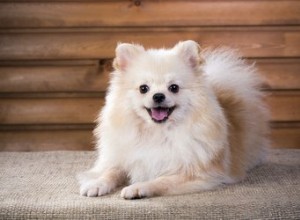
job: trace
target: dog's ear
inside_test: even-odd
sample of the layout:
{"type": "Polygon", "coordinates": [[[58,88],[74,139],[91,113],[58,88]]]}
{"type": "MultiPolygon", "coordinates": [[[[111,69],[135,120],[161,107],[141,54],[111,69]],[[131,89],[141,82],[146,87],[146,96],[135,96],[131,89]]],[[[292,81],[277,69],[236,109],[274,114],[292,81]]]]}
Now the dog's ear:
{"type": "Polygon", "coordinates": [[[137,55],[145,51],[145,50],[141,45],[125,43],[119,43],[115,50],[116,54],[116,58],[114,60],[113,64],[114,68],[121,71],[125,71],[128,66],[134,59],[137,55]]]}
{"type": "Polygon", "coordinates": [[[200,55],[201,48],[200,48],[199,44],[194,41],[190,40],[186,40],[188,41],[182,41],[176,44],[173,49],[174,49],[179,56],[191,67],[194,68],[198,67],[202,62],[200,55]]]}

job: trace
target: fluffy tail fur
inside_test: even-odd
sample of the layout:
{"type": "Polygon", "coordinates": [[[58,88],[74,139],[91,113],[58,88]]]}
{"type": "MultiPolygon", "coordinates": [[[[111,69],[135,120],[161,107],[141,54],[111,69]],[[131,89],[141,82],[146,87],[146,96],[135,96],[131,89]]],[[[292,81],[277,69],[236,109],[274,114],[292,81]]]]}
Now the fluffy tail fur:
{"type": "MultiPolygon", "coordinates": [[[[269,144],[267,136],[269,132],[268,126],[269,114],[264,101],[264,95],[261,90],[263,80],[254,66],[246,63],[245,60],[241,59],[237,51],[231,50],[227,48],[221,48],[216,50],[207,50],[202,53],[203,58],[205,62],[203,69],[209,83],[212,87],[220,103],[226,114],[229,123],[229,127],[233,132],[230,134],[238,134],[235,136],[229,137],[230,141],[231,155],[231,164],[234,165],[238,159],[245,166],[247,170],[264,161],[269,144]],[[243,146],[244,150],[240,148],[243,146]]],[[[233,173],[237,172],[238,168],[234,168],[233,173]]]]}

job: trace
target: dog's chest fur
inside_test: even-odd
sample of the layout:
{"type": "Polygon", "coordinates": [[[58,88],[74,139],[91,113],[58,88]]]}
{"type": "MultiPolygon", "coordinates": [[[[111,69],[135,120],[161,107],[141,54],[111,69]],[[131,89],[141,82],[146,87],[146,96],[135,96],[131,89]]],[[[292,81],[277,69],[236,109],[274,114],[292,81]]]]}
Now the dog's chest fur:
{"type": "Polygon", "coordinates": [[[170,130],[166,130],[158,129],[147,135],[143,134],[134,138],[128,143],[123,143],[128,146],[124,146],[127,152],[121,162],[127,172],[131,183],[140,182],[154,179],[163,175],[170,175],[178,173],[179,171],[186,173],[197,170],[201,167],[200,164],[203,164],[202,158],[210,158],[206,151],[203,150],[201,143],[191,136],[187,130],[178,127],[170,130]],[[198,165],[200,167],[194,167],[198,165]]]}

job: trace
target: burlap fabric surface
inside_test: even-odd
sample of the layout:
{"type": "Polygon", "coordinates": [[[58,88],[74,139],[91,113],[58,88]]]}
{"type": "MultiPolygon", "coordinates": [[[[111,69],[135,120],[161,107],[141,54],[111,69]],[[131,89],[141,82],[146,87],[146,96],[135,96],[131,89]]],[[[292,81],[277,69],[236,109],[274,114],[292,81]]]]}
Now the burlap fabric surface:
{"type": "Polygon", "coordinates": [[[75,177],[77,173],[90,167],[95,158],[95,152],[42,152],[20,153],[4,152],[0,153],[0,219],[173,219],[295,219],[300,219],[300,150],[272,150],[267,164],[252,170],[245,181],[238,184],[227,186],[216,190],[187,195],[161,197],[139,200],[128,201],[120,198],[120,190],[110,195],[98,198],[88,198],[79,196],[77,182],[75,177]]]}

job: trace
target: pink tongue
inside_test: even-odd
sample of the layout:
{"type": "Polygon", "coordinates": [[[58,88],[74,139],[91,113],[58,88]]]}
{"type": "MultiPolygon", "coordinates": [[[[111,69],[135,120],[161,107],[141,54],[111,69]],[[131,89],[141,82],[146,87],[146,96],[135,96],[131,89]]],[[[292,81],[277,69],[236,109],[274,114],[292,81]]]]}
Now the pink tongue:
{"type": "Polygon", "coordinates": [[[164,119],[164,118],[168,117],[168,110],[166,109],[160,109],[152,108],[151,111],[151,115],[153,119],[154,117],[154,119],[159,121],[164,119]]]}

